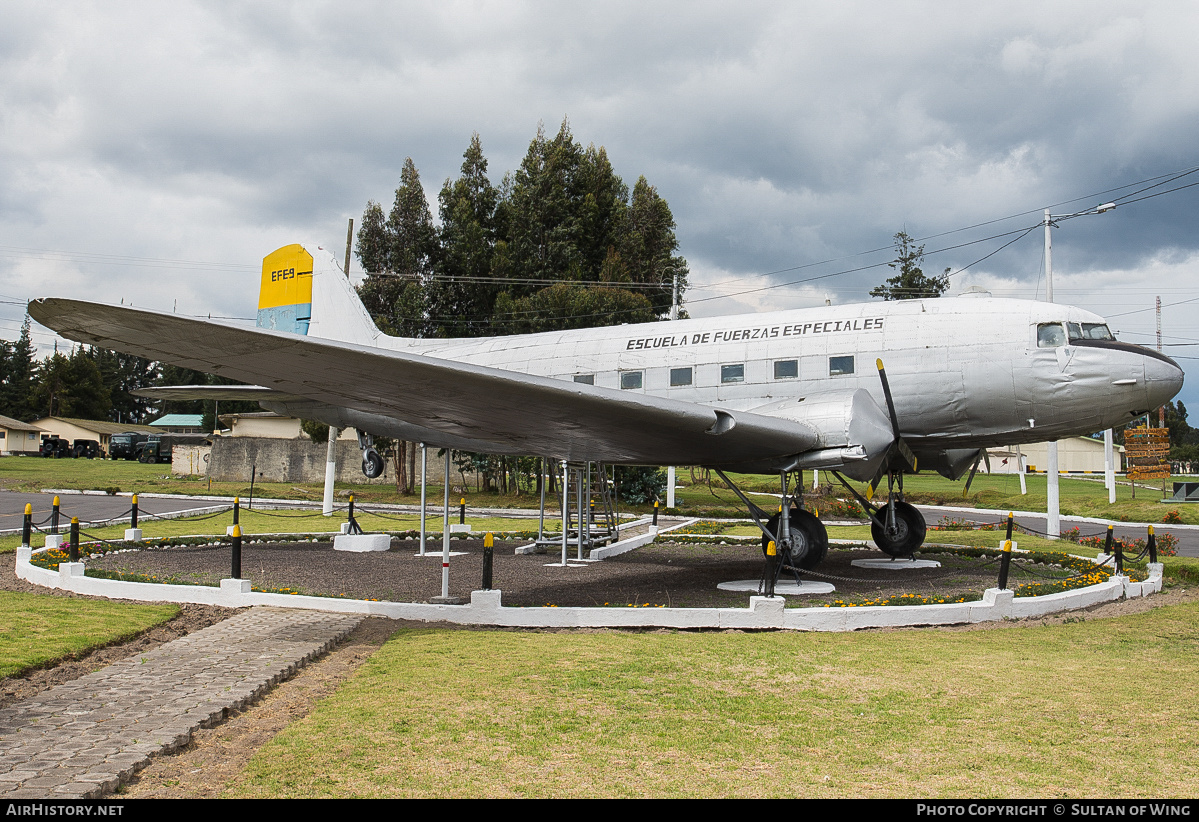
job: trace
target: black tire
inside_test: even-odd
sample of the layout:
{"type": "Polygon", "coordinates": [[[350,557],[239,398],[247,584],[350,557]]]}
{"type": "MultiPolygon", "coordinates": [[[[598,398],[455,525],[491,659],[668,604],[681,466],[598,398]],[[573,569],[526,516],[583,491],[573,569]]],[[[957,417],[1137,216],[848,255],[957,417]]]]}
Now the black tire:
{"type": "Polygon", "coordinates": [[[373,479],[382,475],[384,471],[384,463],[382,457],[373,449],[369,449],[363,453],[362,466],[362,471],[367,478],[373,479]]]}
{"type": "Polygon", "coordinates": [[[150,464],[157,464],[158,460],[157,455],[149,455],[146,461],[150,464]]]}
{"type": "MultiPolygon", "coordinates": [[[[809,511],[791,507],[788,518],[792,547],[792,560],[802,569],[811,570],[826,558],[828,549],[828,538],[826,529],[822,522],[809,511]]],[[[774,533],[778,532],[781,513],[777,513],[767,521],[767,528],[774,533]]],[[[762,541],[762,548],[764,555],[767,550],[769,539],[763,534],[762,541]]]]}
{"type": "Polygon", "coordinates": [[[876,545],[886,554],[893,557],[910,557],[921,547],[926,538],[927,528],[922,514],[914,507],[908,503],[896,501],[878,510],[878,519],[886,523],[890,505],[895,504],[895,519],[896,533],[891,535],[886,534],[885,530],[872,520],[871,527],[872,537],[876,545]]]}

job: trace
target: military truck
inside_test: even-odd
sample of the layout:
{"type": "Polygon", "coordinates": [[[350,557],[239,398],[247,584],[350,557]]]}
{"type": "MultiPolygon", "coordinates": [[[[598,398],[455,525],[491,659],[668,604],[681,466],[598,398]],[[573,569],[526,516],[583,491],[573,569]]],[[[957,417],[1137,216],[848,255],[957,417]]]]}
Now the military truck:
{"type": "Polygon", "coordinates": [[[149,437],[147,433],[131,432],[125,432],[110,436],[109,457],[115,459],[133,460],[138,459],[141,447],[149,437]]]}
{"type": "Polygon", "coordinates": [[[171,463],[174,445],[198,445],[210,443],[212,439],[211,435],[203,434],[152,434],[145,443],[141,445],[138,455],[138,462],[153,464],[158,463],[171,463]]]}

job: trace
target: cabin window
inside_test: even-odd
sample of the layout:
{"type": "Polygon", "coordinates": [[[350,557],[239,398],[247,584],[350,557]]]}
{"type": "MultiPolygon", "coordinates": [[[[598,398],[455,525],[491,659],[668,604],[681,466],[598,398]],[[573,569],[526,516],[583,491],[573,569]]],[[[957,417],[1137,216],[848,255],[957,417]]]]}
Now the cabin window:
{"type": "Polygon", "coordinates": [[[744,382],[744,364],[734,364],[730,365],[721,365],[721,382],[725,384],[730,383],[737,383],[744,382]]]}
{"type": "Polygon", "coordinates": [[[573,382],[582,384],[595,385],[595,374],[578,374],[573,377],[573,382]]]}
{"type": "Polygon", "coordinates": [[[641,389],[643,386],[643,371],[627,371],[620,374],[620,387],[623,389],[641,389]]]}
{"type": "Polygon", "coordinates": [[[1038,347],[1043,348],[1053,348],[1062,346],[1066,344],[1066,336],[1063,328],[1060,323],[1046,323],[1038,325],[1037,333],[1038,347]]]}
{"type": "Polygon", "coordinates": [[[1106,324],[1088,323],[1078,323],[1072,322],[1067,324],[1069,341],[1086,340],[1097,340],[1114,341],[1114,338],[1106,324]]]}
{"type": "Polygon", "coordinates": [[[689,367],[675,368],[670,369],[670,386],[675,387],[692,385],[693,381],[693,369],[689,367]]]}
{"type": "Polygon", "coordinates": [[[848,375],[854,374],[854,355],[847,356],[835,356],[829,358],[829,376],[848,375]]]}
{"type": "Polygon", "coordinates": [[[783,379],[794,379],[798,377],[798,360],[774,361],[774,379],[778,380],[783,379]]]}

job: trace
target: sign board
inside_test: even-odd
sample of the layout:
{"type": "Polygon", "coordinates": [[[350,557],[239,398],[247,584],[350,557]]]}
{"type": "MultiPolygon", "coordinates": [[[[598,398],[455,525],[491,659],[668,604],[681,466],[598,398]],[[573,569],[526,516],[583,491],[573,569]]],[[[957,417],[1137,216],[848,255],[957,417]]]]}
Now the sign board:
{"type": "Polygon", "coordinates": [[[1171,476],[1170,466],[1168,458],[1170,448],[1168,428],[1136,428],[1125,430],[1124,435],[1128,477],[1133,480],[1156,479],[1165,479],[1171,476]]]}

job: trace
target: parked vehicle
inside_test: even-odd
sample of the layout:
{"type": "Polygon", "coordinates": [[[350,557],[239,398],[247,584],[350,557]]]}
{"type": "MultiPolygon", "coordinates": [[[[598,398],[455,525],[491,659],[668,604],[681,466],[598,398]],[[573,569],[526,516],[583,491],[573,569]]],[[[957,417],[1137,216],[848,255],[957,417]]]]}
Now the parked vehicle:
{"type": "Polygon", "coordinates": [[[211,442],[211,435],[201,434],[152,434],[141,447],[138,456],[139,462],[152,464],[159,463],[171,463],[174,445],[198,445],[211,442]]]}
{"type": "Polygon", "coordinates": [[[133,460],[138,459],[141,447],[149,438],[149,434],[134,432],[125,432],[112,435],[110,439],[109,454],[110,459],[118,459],[133,460]]]}
{"type": "Polygon", "coordinates": [[[50,458],[68,458],[73,456],[73,452],[71,444],[69,440],[61,438],[56,435],[43,435],[42,442],[39,451],[40,456],[50,458]]]}
{"type": "Polygon", "coordinates": [[[73,444],[71,456],[77,458],[85,458],[89,459],[102,458],[103,454],[99,441],[94,440],[80,439],[76,439],[73,444]]]}

